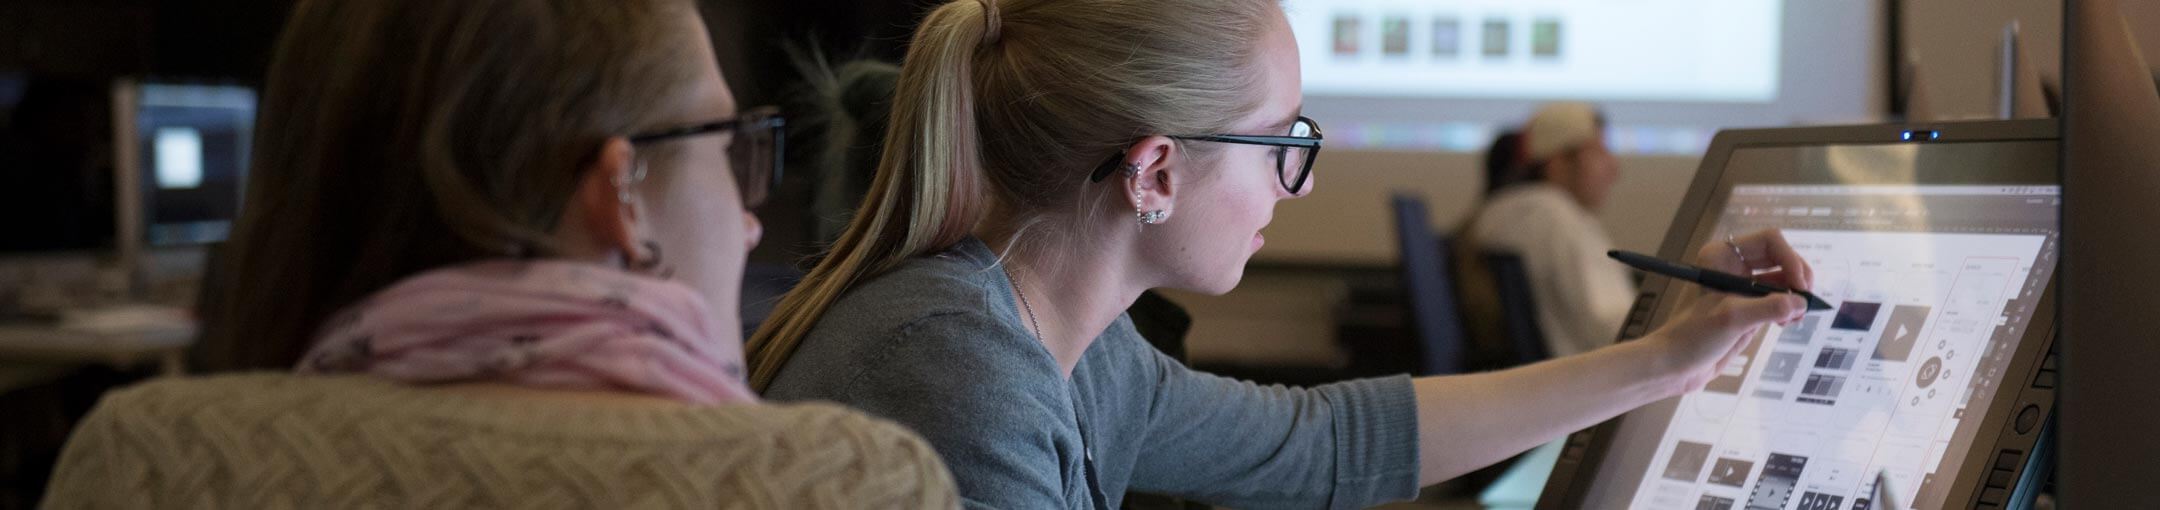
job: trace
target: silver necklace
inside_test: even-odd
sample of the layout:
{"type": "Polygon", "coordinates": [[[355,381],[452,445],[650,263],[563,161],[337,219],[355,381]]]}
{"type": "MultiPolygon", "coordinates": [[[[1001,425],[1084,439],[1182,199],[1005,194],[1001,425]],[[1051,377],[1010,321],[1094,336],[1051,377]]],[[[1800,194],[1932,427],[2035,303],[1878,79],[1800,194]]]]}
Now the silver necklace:
{"type": "Polygon", "coordinates": [[[1017,277],[1016,272],[1009,266],[1004,266],[1005,273],[1012,282],[1012,286],[1027,315],[1034,334],[1040,342],[1043,335],[1042,330],[1029,302],[1024,292],[1021,288],[1021,284],[1017,277]]]}
{"type": "MultiPolygon", "coordinates": [[[[1076,433],[1080,439],[1084,454],[1083,475],[1086,482],[1089,498],[1095,508],[1108,508],[1107,502],[1102,496],[1101,490],[1093,469],[1092,449],[1086,436],[1086,428],[1081,417],[1076,393],[1072,402],[1073,417],[1076,433]]],[[[1011,267],[1001,264],[1012,285],[1015,294],[1021,303],[1038,340],[1043,342],[1042,331],[1015,271],[1011,267]]]]}

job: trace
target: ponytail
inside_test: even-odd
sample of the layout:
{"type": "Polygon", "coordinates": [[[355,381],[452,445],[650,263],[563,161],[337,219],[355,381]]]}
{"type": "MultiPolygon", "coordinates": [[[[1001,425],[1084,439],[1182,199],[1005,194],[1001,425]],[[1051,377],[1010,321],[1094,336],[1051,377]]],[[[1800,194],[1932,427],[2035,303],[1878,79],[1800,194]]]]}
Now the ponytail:
{"type": "Polygon", "coordinates": [[[941,252],[967,237],[985,212],[984,174],[974,96],[973,73],[978,52],[997,43],[996,14],[993,0],[951,2],[938,8],[924,20],[903,62],[877,172],[863,206],[823,259],[777,305],[769,320],[746,343],[750,383],[757,392],[766,390],[802,339],[806,337],[826,312],[856,281],[891,269],[911,257],[941,252]]]}
{"type": "Polygon", "coordinates": [[[786,296],[746,345],[751,387],[764,392],[804,338],[855,282],[888,271],[910,258],[943,252],[975,231],[1011,233],[1013,246],[1058,253],[1053,243],[1088,237],[1078,230],[1104,224],[1085,200],[1116,199],[1109,186],[1090,186],[1087,176],[1098,165],[1141,137],[1156,134],[1222,132],[1256,109],[1260,99],[1255,55],[1270,27],[1285,26],[1278,0],[953,0],[930,12],[916,34],[901,68],[876,176],[855,217],[800,285],[786,296]],[[985,218],[994,205],[996,218],[985,218]]]}

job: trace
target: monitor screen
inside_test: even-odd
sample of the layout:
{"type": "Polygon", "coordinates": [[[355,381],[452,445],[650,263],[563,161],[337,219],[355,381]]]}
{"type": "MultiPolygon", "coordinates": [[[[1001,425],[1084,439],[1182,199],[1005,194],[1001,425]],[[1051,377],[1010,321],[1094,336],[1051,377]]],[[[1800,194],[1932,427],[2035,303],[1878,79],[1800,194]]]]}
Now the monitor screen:
{"type": "Polygon", "coordinates": [[[2027,337],[2055,266],[2061,188],[2054,184],[2055,141],[2003,141],[1999,142],[1742,147],[1736,150],[1691,235],[1694,246],[1762,229],[1778,228],[1815,270],[1815,291],[1835,308],[1809,314],[1787,327],[1768,327],[1747,338],[1740,354],[1703,389],[1634,411],[1622,421],[1585,499],[1592,508],[1817,509],[1881,508],[1868,501],[1880,474],[1900,508],[1941,508],[1951,499],[1948,485],[1956,480],[2018,347],[2027,337]]]}
{"type": "Polygon", "coordinates": [[[251,89],[233,86],[146,84],[140,86],[135,118],[137,152],[142,175],[146,241],[152,245],[197,244],[224,240],[240,205],[252,139],[257,97],[251,89]]]}

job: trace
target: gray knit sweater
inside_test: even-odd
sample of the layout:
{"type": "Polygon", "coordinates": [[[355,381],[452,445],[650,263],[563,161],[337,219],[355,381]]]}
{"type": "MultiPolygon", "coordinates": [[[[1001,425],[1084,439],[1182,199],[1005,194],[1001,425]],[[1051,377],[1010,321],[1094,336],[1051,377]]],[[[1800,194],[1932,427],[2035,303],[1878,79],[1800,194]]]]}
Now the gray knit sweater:
{"type": "Polygon", "coordinates": [[[915,259],[892,271],[860,283],[836,304],[798,348],[765,395],[774,400],[832,400],[905,424],[927,438],[948,464],[970,508],[1116,508],[1128,489],[1242,508],[1356,508],[1413,497],[1418,489],[1417,430],[1412,388],[1407,376],[1356,381],[1304,389],[1263,386],[1193,371],[1149,346],[1122,315],[1090,346],[1067,381],[1050,353],[1025,329],[1008,280],[990,249],[970,238],[944,254],[915,259]]]}

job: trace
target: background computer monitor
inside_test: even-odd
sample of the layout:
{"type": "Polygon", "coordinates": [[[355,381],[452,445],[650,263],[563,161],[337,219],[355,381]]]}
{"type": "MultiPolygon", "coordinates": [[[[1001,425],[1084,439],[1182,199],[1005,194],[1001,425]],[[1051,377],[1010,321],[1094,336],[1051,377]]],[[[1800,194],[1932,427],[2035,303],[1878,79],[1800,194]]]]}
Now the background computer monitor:
{"type": "Polygon", "coordinates": [[[0,217],[13,218],[6,236],[0,236],[0,256],[123,251],[138,243],[154,246],[192,245],[222,240],[238,210],[251,147],[256,103],[255,91],[243,86],[100,80],[0,71],[0,217]]]}
{"type": "MultiPolygon", "coordinates": [[[[1728,131],[1719,135],[1660,252],[1665,258],[1689,259],[1696,248],[1734,235],[1778,227],[1816,270],[1815,290],[1837,310],[1813,313],[1787,327],[1766,327],[1702,390],[1653,404],[1569,440],[1539,505],[1543,508],[1884,508],[1872,497],[1880,474],[1900,508],[2003,507],[2030,497],[2038,442],[2053,402],[2051,282],[2058,236],[2057,136],[2054,121],[2035,121],[1728,131]]],[[[1672,314],[1677,283],[1654,277],[1622,335],[1638,336],[1672,314]]]]}
{"type": "Polygon", "coordinates": [[[132,160],[136,166],[144,241],[151,246],[189,245],[223,241],[240,206],[252,140],[257,96],[252,89],[240,86],[147,82],[125,89],[132,93],[132,160]]]}
{"type": "Polygon", "coordinates": [[[2142,26],[2133,34],[2116,2],[2109,0],[2066,0],[2063,99],[2065,197],[2062,306],[2064,390],[2059,424],[2061,448],[2059,486],[2062,503],[2069,508],[2149,508],[2160,485],[2160,405],[2160,371],[2152,367],[2160,357],[2160,342],[2152,319],[2154,303],[2160,302],[2160,239],[2151,228],[2160,215],[2160,115],[2160,97],[2131,37],[2160,38],[2160,27],[2142,26]]]}

